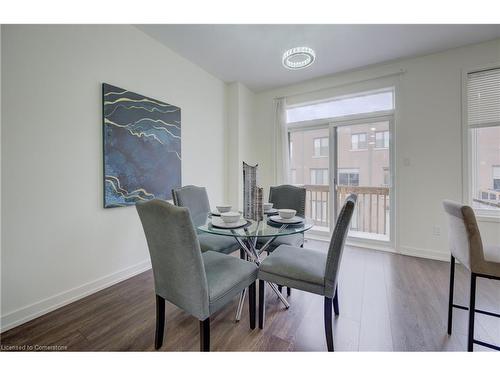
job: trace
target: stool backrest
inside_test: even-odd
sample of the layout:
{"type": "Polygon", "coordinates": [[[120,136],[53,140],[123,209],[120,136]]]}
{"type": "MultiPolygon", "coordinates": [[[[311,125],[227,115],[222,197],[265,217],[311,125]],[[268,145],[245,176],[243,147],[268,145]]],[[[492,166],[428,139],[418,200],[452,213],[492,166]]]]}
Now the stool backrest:
{"type": "Polygon", "coordinates": [[[449,243],[451,254],[456,258],[469,270],[475,270],[475,265],[484,261],[483,246],[479,229],[473,209],[469,206],[450,200],[444,200],[443,205],[448,221],[449,243]]]}

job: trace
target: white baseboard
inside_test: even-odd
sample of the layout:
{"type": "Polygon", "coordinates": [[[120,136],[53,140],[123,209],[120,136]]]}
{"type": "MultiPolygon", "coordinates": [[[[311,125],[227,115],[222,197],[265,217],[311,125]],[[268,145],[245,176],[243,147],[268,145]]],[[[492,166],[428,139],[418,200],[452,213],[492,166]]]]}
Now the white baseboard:
{"type": "Polygon", "coordinates": [[[450,262],[450,256],[449,252],[444,252],[428,249],[415,248],[403,246],[400,246],[400,254],[406,255],[429,259],[450,262]]]}
{"type": "Polygon", "coordinates": [[[0,318],[0,332],[4,332],[8,330],[66,305],[129,278],[145,271],[151,268],[151,264],[149,258],[137,264],[120,271],[114,273],[69,290],[63,292],[21,308],[6,314],[0,318]]]}
{"type": "MultiPolygon", "coordinates": [[[[435,250],[418,248],[411,247],[405,246],[400,246],[398,250],[394,249],[389,246],[382,245],[378,242],[371,243],[367,241],[362,241],[347,239],[346,241],[346,245],[356,247],[358,247],[404,255],[417,257],[422,258],[450,262],[450,257],[449,252],[443,252],[435,250]]],[[[306,239],[316,240],[319,241],[328,242],[331,240],[327,237],[316,235],[312,235],[306,234],[306,239]]]]}

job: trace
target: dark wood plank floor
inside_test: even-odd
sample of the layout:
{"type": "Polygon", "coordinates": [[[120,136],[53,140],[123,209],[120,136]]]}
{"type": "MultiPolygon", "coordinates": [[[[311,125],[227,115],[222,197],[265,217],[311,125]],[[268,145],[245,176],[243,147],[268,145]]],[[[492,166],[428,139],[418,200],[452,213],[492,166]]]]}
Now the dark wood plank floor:
{"type": "MultiPolygon", "coordinates": [[[[334,336],[336,351],[462,351],[466,349],[467,311],[454,309],[454,333],[450,337],[446,333],[449,263],[416,258],[356,248],[347,247],[343,259],[339,284],[340,316],[334,321],[334,336]]],[[[1,345],[59,346],[70,351],[153,351],[155,311],[152,272],[148,271],[6,332],[0,335],[1,345]]],[[[238,299],[214,315],[211,326],[211,350],[216,351],[326,351],[323,327],[323,301],[321,297],[295,290],[290,298],[291,308],[286,311],[269,289],[268,291],[265,329],[249,330],[247,304],[240,323],[233,322],[238,299]]],[[[166,336],[162,351],[197,351],[199,347],[199,322],[167,302],[166,336]]],[[[500,311],[500,282],[481,279],[478,282],[477,307],[491,311],[500,311]]],[[[476,315],[476,338],[500,345],[500,319],[476,315]]],[[[457,266],[455,302],[466,305],[468,298],[468,275],[461,266],[457,266]]],[[[326,250],[327,244],[309,240],[305,247],[326,250]]],[[[489,350],[476,345],[474,350],[489,350]]]]}

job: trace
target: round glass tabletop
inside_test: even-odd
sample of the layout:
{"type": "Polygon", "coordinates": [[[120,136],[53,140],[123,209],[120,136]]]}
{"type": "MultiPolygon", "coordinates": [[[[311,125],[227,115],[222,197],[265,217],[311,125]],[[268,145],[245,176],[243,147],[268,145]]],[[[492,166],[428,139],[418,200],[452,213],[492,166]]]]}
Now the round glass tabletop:
{"type": "Polygon", "coordinates": [[[200,231],[217,235],[237,237],[271,237],[291,235],[304,232],[312,228],[314,224],[312,220],[308,218],[305,218],[303,224],[289,224],[280,226],[279,224],[269,224],[267,216],[264,216],[264,221],[247,220],[247,226],[235,229],[223,229],[212,226],[212,218],[209,216],[204,224],[197,227],[200,231]]]}

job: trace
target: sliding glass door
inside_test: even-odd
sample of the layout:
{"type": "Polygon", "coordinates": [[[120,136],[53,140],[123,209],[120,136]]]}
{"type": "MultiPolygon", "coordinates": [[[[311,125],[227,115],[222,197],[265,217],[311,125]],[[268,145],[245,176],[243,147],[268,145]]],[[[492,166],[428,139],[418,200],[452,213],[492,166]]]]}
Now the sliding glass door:
{"type": "Polygon", "coordinates": [[[306,189],[306,215],[314,220],[316,233],[328,235],[332,232],[338,212],[347,196],[352,193],[357,194],[358,201],[349,234],[350,237],[364,240],[390,241],[391,237],[392,157],[392,116],[385,116],[322,124],[294,130],[289,133],[290,159],[290,168],[289,179],[292,184],[303,185],[306,189]]]}
{"type": "Polygon", "coordinates": [[[392,159],[391,149],[392,117],[357,120],[346,123],[341,122],[332,124],[334,137],[336,141],[334,164],[335,173],[334,188],[336,195],[335,207],[337,212],[348,195],[352,193],[357,194],[358,198],[355,214],[352,220],[349,236],[370,240],[389,241],[391,237],[391,193],[392,159]]]}

